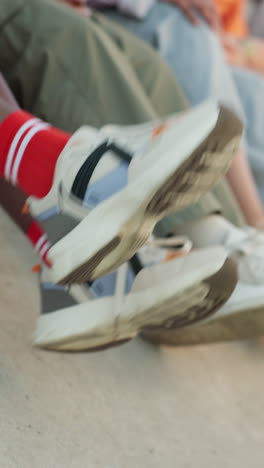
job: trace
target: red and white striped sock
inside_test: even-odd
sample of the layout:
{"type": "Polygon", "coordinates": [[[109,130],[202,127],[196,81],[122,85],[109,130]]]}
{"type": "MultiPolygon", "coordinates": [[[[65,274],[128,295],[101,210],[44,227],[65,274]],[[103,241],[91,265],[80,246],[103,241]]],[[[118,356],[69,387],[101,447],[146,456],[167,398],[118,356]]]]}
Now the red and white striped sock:
{"type": "Polygon", "coordinates": [[[41,259],[47,266],[51,266],[49,262],[47,257],[49,249],[51,246],[50,242],[49,242],[47,234],[44,232],[40,225],[37,221],[33,221],[28,230],[26,234],[30,241],[34,247],[37,253],[41,259]]]}
{"type": "Polygon", "coordinates": [[[71,136],[24,111],[17,111],[6,118],[0,126],[0,175],[3,175],[5,179],[23,189],[26,194],[41,198],[45,196],[51,188],[55,169],[58,157],[71,136]]]}
{"type": "Polygon", "coordinates": [[[26,196],[20,189],[14,187],[0,176],[0,203],[2,207],[18,226],[27,237],[36,249],[37,253],[46,265],[51,266],[48,261],[48,256],[47,256],[50,245],[41,225],[29,214],[28,210],[24,210],[25,206],[26,196]]]}

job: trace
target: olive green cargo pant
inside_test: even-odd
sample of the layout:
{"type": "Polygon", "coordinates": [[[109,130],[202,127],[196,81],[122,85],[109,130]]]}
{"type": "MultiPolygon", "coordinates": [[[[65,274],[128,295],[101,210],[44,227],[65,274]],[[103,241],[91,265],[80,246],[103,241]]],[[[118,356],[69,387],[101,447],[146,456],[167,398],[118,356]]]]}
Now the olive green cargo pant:
{"type": "MultiPolygon", "coordinates": [[[[23,108],[59,127],[72,132],[82,125],[87,124],[98,127],[107,123],[136,124],[185,109],[188,104],[172,73],[156,52],[150,47],[115,24],[101,16],[96,14],[89,18],[84,18],[69,8],[48,0],[1,0],[0,15],[0,68],[23,108]]],[[[174,225],[215,212],[221,212],[233,222],[242,225],[243,219],[239,209],[225,182],[221,181],[213,193],[208,194],[197,204],[163,221],[160,226],[162,232],[173,229],[174,225]]]]}

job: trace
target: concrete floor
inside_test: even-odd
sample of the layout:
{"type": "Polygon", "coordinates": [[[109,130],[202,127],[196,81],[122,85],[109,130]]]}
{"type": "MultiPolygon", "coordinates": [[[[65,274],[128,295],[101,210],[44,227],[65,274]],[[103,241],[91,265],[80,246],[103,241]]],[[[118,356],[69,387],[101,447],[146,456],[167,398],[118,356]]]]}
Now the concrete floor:
{"type": "Polygon", "coordinates": [[[36,280],[30,271],[35,259],[26,241],[4,214],[0,212],[0,433],[0,468],[221,468],[263,468],[264,464],[264,342],[236,343],[173,349],[164,348],[160,350],[140,341],[136,341],[120,348],[96,354],[59,354],[31,349],[30,338],[39,307],[36,280]]]}

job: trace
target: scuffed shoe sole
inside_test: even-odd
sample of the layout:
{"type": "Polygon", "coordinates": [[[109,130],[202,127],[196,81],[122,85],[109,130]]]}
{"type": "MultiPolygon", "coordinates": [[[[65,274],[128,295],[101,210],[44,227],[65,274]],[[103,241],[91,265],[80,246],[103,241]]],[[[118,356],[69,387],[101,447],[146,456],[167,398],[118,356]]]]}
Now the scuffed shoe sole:
{"type": "Polygon", "coordinates": [[[162,175],[159,165],[150,168],[149,178],[142,179],[141,185],[133,184],[95,209],[89,216],[79,224],[73,238],[69,233],[67,241],[63,240],[51,248],[49,256],[54,266],[54,282],[63,285],[91,281],[116,269],[123,263],[131,258],[134,254],[146,241],[152,232],[155,225],[162,217],[196,202],[207,192],[227,170],[238,147],[242,131],[242,124],[233,113],[222,106],[219,113],[217,122],[213,130],[190,156],[179,166],[174,169],[173,152],[165,165],[171,165],[166,171],[171,173],[167,178],[162,175]],[[72,247],[74,242],[78,244],[84,261],[76,266],[75,252],[72,247]],[[91,237],[91,226],[98,226],[98,235],[91,237]],[[145,186],[143,191],[142,184],[145,186]]]}
{"type": "Polygon", "coordinates": [[[152,334],[161,327],[166,327],[177,324],[181,326],[191,324],[214,313],[230,295],[236,284],[236,266],[229,260],[223,262],[219,256],[218,263],[211,267],[211,270],[219,268],[218,274],[205,273],[206,265],[200,267],[191,278],[189,273],[181,278],[171,274],[173,266],[169,263],[162,265],[162,280],[152,291],[143,289],[136,290],[127,296],[128,300],[124,304],[122,314],[118,317],[111,311],[114,305],[113,298],[104,298],[90,302],[86,304],[81,304],[44,315],[39,318],[33,341],[34,345],[42,348],[63,351],[99,350],[114,346],[132,339],[143,332],[152,334]],[[219,280],[225,279],[225,283],[219,287],[219,280]],[[228,282],[228,288],[225,287],[228,282]]]}
{"type": "MultiPolygon", "coordinates": [[[[214,319],[210,322],[199,325],[196,323],[207,319],[218,311],[228,300],[236,287],[237,281],[237,269],[234,261],[229,258],[225,263],[221,270],[206,281],[209,286],[209,294],[192,310],[187,311],[183,320],[176,320],[163,327],[149,329],[145,329],[141,336],[146,340],[154,344],[171,346],[207,343],[213,341],[220,341],[228,339],[234,339],[235,336],[241,336],[241,330],[243,330],[244,337],[252,336],[252,330],[256,331],[256,326],[253,325],[254,319],[251,322],[251,332],[247,327],[247,320],[250,320],[249,313],[239,314],[236,316],[219,319],[214,319]],[[241,315],[245,316],[241,323],[239,321],[241,315]]],[[[263,318],[263,333],[264,331],[264,316],[263,318]]]]}

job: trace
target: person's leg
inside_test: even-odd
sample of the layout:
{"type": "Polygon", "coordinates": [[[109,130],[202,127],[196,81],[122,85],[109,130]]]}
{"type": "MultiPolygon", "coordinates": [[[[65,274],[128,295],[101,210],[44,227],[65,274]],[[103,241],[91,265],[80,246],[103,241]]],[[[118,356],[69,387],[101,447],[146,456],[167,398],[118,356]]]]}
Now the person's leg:
{"type": "MultiPolygon", "coordinates": [[[[45,345],[45,342],[46,336],[43,335],[43,331],[47,331],[47,327],[44,326],[42,321],[41,322],[43,326],[41,326],[38,331],[37,341],[38,345],[45,345]]],[[[70,328],[70,338],[73,338],[72,337],[73,331],[72,327],[73,325],[75,330],[75,326],[78,321],[76,318],[76,310],[75,308],[72,315],[73,321],[70,328]]],[[[63,314],[61,326],[60,326],[58,331],[61,339],[61,337],[65,332],[64,325],[65,327],[65,315],[63,314]]],[[[50,327],[48,327],[48,335],[50,341],[50,339],[54,340],[54,330],[55,332],[56,330],[56,327],[52,319],[52,333],[50,333],[50,327]]],[[[117,322],[115,322],[114,336],[115,340],[118,339],[117,326],[117,322]]],[[[111,310],[112,303],[108,302],[110,306],[110,307],[105,308],[105,306],[103,310],[105,312],[109,312],[109,308],[112,315],[112,308],[111,310]]],[[[93,240],[90,240],[90,247],[92,246],[95,240],[98,237],[97,232],[96,235],[93,235],[93,240]]],[[[193,164],[192,166],[192,172],[191,188],[194,188],[194,183],[195,181],[193,177],[193,164]]],[[[82,332],[85,331],[84,323],[82,321],[78,323],[81,328],[82,332]]],[[[93,313],[92,316],[92,321],[98,323],[95,319],[99,316],[98,315],[93,313]]],[[[88,243],[82,250],[82,255],[84,255],[84,251],[88,250],[88,243]]],[[[205,165],[204,166],[205,160],[201,167],[203,172],[202,176],[204,177],[205,165]]],[[[167,167],[167,163],[171,163],[171,157],[169,162],[164,160],[164,165],[162,166],[167,167]]],[[[150,179],[151,180],[152,179],[151,175],[147,174],[150,176],[145,178],[145,183],[150,179]]],[[[94,223],[96,228],[96,232],[97,230],[100,232],[100,230],[98,226],[99,222],[98,224],[94,223]]],[[[97,306],[97,302],[93,311],[94,312],[98,311],[97,306]]],[[[90,314],[85,314],[85,317],[88,317],[88,323],[89,321],[90,314]]],[[[210,252],[210,263],[212,263],[212,255],[210,252]]],[[[126,212],[127,210],[131,203],[130,203],[126,205],[126,212]]],[[[71,339],[69,345],[73,347],[72,339],[71,339]]],[[[175,279],[176,282],[177,278],[174,276],[176,275],[171,275],[171,277],[175,279]]],[[[58,339],[58,336],[57,331],[55,335],[56,340],[58,339]]],[[[106,217],[103,217],[104,225],[104,227],[105,228],[105,221],[106,217]]],[[[142,197],[140,197],[140,203],[142,206],[142,197]]],[[[213,146],[215,149],[218,145],[213,144],[212,148],[213,146]]],[[[137,191],[133,190],[133,198],[134,196],[136,192],[137,191]]],[[[163,197],[163,196],[161,196],[160,200],[162,203],[163,197]]],[[[56,346],[59,346],[57,341],[56,341],[55,341],[56,346]]],[[[82,316],[83,307],[81,307],[82,310],[80,311],[82,316]]],[[[108,214],[111,213],[111,210],[108,210],[108,214]]],[[[126,242],[126,249],[127,251],[128,246],[126,242]]],[[[189,301],[189,294],[186,295],[189,301]]],[[[81,346],[84,346],[84,343],[82,341],[81,346]]],[[[166,194],[164,194],[164,199],[166,199],[166,194]]],[[[127,243],[128,237],[128,236],[126,236],[126,241],[127,243]]],[[[82,272],[82,278],[84,278],[83,273],[83,269],[82,272]]],[[[87,306],[87,304],[86,303],[85,306],[85,310],[87,306]]],[[[94,300],[93,302],[93,306],[95,304],[94,300]]],[[[144,182],[140,185],[143,186],[144,182]]],[[[139,245],[137,241],[137,248],[138,246],[139,245]]],[[[75,254],[74,249],[73,254],[75,257],[74,252],[75,254]]],[[[178,144],[180,140],[178,138],[178,144]]],[[[63,179],[63,182],[65,182],[65,179],[63,179]]],[[[186,178],[184,182],[187,182],[186,178]]],[[[196,305],[197,304],[196,299],[195,304],[196,305]]],[[[100,317],[102,317],[102,314],[100,314],[100,317]]],[[[105,322],[103,324],[105,327],[105,322]]],[[[58,325],[58,322],[55,323],[58,325]]],[[[85,154],[87,155],[87,151],[85,154]]],[[[104,231],[108,232],[104,229],[104,231]]],[[[186,276],[189,276],[189,272],[188,275],[186,276]]],[[[62,348],[60,349],[63,349],[63,345],[62,348]]],[[[210,160],[212,159],[211,157],[210,160]]],[[[181,198],[180,196],[179,199],[181,198]]],[[[64,273],[65,275],[65,270],[64,273]]],[[[89,311],[90,313],[90,308],[89,311]]],[[[164,315],[163,318],[164,320],[164,315]]],[[[113,316],[112,319],[113,321],[113,316]]],[[[44,321],[45,323],[45,318],[44,321]]],[[[105,336],[104,339],[105,341],[105,336]]]]}
{"type": "MultiPolygon", "coordinates": [[[[205,195],[200,202],[188,208],[177,213],[177,214],[166,217],[159,222],[155,230],[155,234],[161,237],[163,236],[167,236],[179,229],[179,226],[186,226],[186,223],[194,222],[206,218],[211,215],[217,214],[224,218],[228,219],[232,224],[241,228],[245,226],[245,219],[238,205],[236,200],[230,191],[230,187],[224,177],[214,188],[213,191],[205,195]]],[[[180,233],[181,235],[184,231],[184,227],[180,233]]]]}
{"type": "MultiPolygon", "coordinates": [[[[0,203],[2,206],[23,231],[35,248],[42,261],[47,265],[50,266],[47,256],[50,245],[47,236],[39,224],[28,213],[24,211],[24,206],[27,196],[20,189],[16,189],[3,178],[6,177],[6,172],[11,175],[15,165],[10,164],[9,170],[5,171],[7,160],[9,155],[7,149],[9,147],[8,136],[8,126],[2,127],[2,122],[10,120],[10,115],[16,115],[19,121],[20,109],[18,104],[6,83],[0,73],[0,132],[1,136],[0,167],[0,197],[0,203]],[[8,142],[6,147],[4,142],[8,142]]],[[[31,172],[24,167],[23,171],[19,173],[20,184],[29,194],[42,195],[50,188],[53,176],[53,169],[56,159],[52,162],[53,157],[49,150],[49,146],[43,145],[37,153],[34,149],[30,152],[32,157],[31,172]],[[46,161],[43,167],[42,161],[46,161]],[[45,156],[43,159],[43,150],[45,156]]],[[[58,135],[63,135],[63,140],[61,145],[55,149],[55,159],[69,137],[60,132],[58,135]]],[[[14,157],[18,154],[14,152],[14,157]]],[[[41,121],[35,119],[38,123],[41,121]]]]}
{"type": "Polygon", "coordinates": [[[27,197],[21,190],[13,186],[0,176],[0,205],[19,227],[34,247],[38,256],[43,263],[50,267],[50,264],[47,258],[48,251],[51,245],[45,232],[39,223],[27,212],[24,209],[27,197]]]}
{"type": "Polygon", "coordinates": [[[55,128],[26,112],[22,111],[1,73],[0,74],[0,139],[1,143],[0,160],[0,175],[10,182],[14,185],[18,185],[28,195],[40,198],[45,197],[51,188],[53,180],[55,167],[59,156],[69,139],[70,135],[55,128]]]}
{"type": "Polygon", "coordinates": [[[241,104],[239,95],[228,68],[225,63],[225,59],[220,42],[215,34],[201,18],[199,27],[194,27],[178,7],[164,2],[157,2],[143,21],[138,21],[123,15],[117,11],[110,11],[105,13],[109,18],[118,22],[126,29],[147,42],[158,51],[173,72],[191,104],[196,105],[211,96],[225,104],[239,115],[242,120],[244,119],[243,109],[241,104]]]}
{"type": "Polygon", "coordinates": [[[184,110],[190,107],[181,86],[179,86],[177,78],[155,50],[151,46],[108,19],[102,15],[94,14],[91,19],[115,44],[122,55],[129,63],[133,73],[137,78],[157,116],[160,117],[165,117],[170,114],[184,110]]]}
{"type": "Polygon", "coordinates": [[[263,204],[259,195],[257,189],[247,158],[245,150],[240,149],[232,162],[231,168],[229,170],[226,177],[242,211],[248,224],[255,227],[263,226],[264,222],[264,211],[263,204]]]}
{"type": "Polygon", "coordinates": [[[84,124],[99,126],[109,122],[107,115],[111,111],[112,122],[131,123],[135,121],[144,121],[155,116],[154,111],[144,95],[127,62],[121,58],[118,50],[91,20],[82,18],[78,14],[63,6],[43,0],[13,1],[21,6],[20,10],[11,15],[14,8],[5,0],[1,3],[0,22],[0,36],[1,50],[0,67],[23,108],[68,131],[74,131],[84,124]],[[109,91],[109,86],[112,82],[117,84],[109,91]],[[131,93],[131,88],[135,88],[135,92],[131,93]]]}
{"type": "MultiPolygon", "coordinates": [[[[84,285],[63,288],[52,283],[53,276],[49,274],[52,269],[39,269],[42,287],[42,297],[44,301],[44,313],[38,321],[34,342],[37,346],[63,350],[91,349],[95,347],[116,344],[132,338],[144,327],[162,326],[169,322],[176,320],[178,324],[194,323],[211,314],[231,295],[237,280],[236,269],[226,258],[226,250],[218,249],[191,253],[185,258],[183,264],[181,260],[164,267],[157,264],[168,256],[171,260],[175,253],[163,250],[151,252],[151,263],[154,274],[148,268],[135,278],[132,267],[125,265],[115,274],[109,275],[91,283],[84,282],[84,285]],[[151,287],[156,294],[148,294],[152,301],[146,302],[145,291],[151,287]],[[133,291],[142,306],[140,311],[134,300],[133,291]],[[220,288],[214,280],[215,274],[220,278],[220,288]],[[164,287],[169,281],[170,286],[164,295],[164,287]],[[170,301],[173,307],[163,308],[170,301]],[[223,288],[222,280],[229,282],[223,288]],[[126,287],[125,291],[122,287],[122,281],[126,287]],[[134,284],[131,294],[127,295],[134,284]],[[122,317],[119,313],[122,305],[122,317]],[[182,292],[186,293],[183,301],[182,292]],[[130,304],[136,304],[131,309],[130,304]],[[94,300],[97,295],[98,301],[94,300]],[[117,291],[115,298],[115,287],[117,291]],[[133,326],[128,325],[133,322],[133,326]]],[[[25,197],[11,186],[0,181],[0,200],[7,211],[32,241],[32,235],[38,254],[43,257],[49,250],[47,236],[36,221],[22,211],[22,207],[25,197]]],[[[64,202],[60,207],[59,214],[51,205],[41,216],[51,239],[57,243],[77,226],[79,220],[74,216],[81,214],[79,205],[74,198],[69,205],[63,210],[64,202]]],[[[8,121],[10,126],[1,133],[0,163],[5,157],[6,138],[9,142],[9,147],[15,149],[10,120],[13,116],[25,116],[24,112],[17,111],[6,118],[0,126],[0,133],[8,121]]],[[[183,195],[189,197],[192,190],[197,191],[195,187],[194,171],[199,155],[197,151],[195,159],[191,161],[191,185],[187,195],[185,189],[188,182],[186,169],[177,180],[184,179],[183,195]]],[[[20,134],[21,138],[17,138],[18,152],[22,154],[21,163],[28,156],[25,141],[30,145],[29,132],[24,137],[20,131],[27,120],[19,129],[15,128],[15,135],[20,134]],[[23,155],[20,151],[24,145],[23,155]]],[[[48,164],[51,149],[54,145],[47,128],[45,138],[39,148],[35,147],[35,154],[41,157],[41,146],[45,146],[45,155],[42,156],[48,164]]],[[[67,160],[84,138],[84,129],[69,141],[67,160]]],[[[135,195],[149,179],[145,178],[144,184],[140,184],[137,191],[133,190],[133,196],[125,206],[125,212],[129,211],[135,195]]],[[[206,167],[206,162],[204,156],[209,154],[205,150],[200,165],[203,184],[206,167]]],[[[30,158],[33,163],[27,166],[29,172],[36,163],[33,152],[30,158]]],[[[99,219],[95,222],[96,236],[100,233],[99,219]]],[[[6,86],[2,86],[2,94],[9,100],[9,91],[5,93],[6,86]]],[[[82,184],[78,183],[76,188],[83,189],[83,177],[87,172],[81,174],[82,184]]],[[[82,243],[82,260],[88,247],[82,243]]],[[[163,195],[159,194],[158,204],[162,207],[163,195]]],[[[74,246],[68,243],[68,247],[75,257],[74,246]]],[[[87,156],[88,139],[86,145],[82,150],[87,156]]],[[[163,161],[165,166],[171,163],[171,158],[163,161]]],[[[64,174],[63,184],[67,183],[68,174],[64,174]]],[[[140,262],[135,259],[137,270],[142,261],[140,256],[140,262]]],[[[107,215],[102,217],[105,230],[107,215]]],[[[212,148],[220,142],[211,140],[212,148]]],[[[64,158],[60,158],[59,167],[63,166],[64,158]]],[[[196,130],[200,124],[201,118],[196,121],[196,130]]],[[[42,179],[36,174],[39,184],[42,185],[42,179]]],[[[182,130],[176,140],[179,145],[182,130]]],[[[113,136],[111,150],[115,151],[113,136]]],[[[216,169],[218,165],[218,154],[216,154],[216,169]]],[[[80,155],[75,150],[75,160],[80,155]]],[[[85,282],[84,271],[82,266],[82,277],[85,282]]],[[[36,131],[32,138],[36,139],[38,135],[36,131]]],[[[141,207],[143,199],[141,195],[139,201],[141,207]]],[[[129,247],[126,234],[126,250],[129,247]]],[[[90,243],[96,242],[94,235],[90,243]]],[[[85,217],[88,209],[83,209],[85,217]]],[[[96,189],[92,189],[94,198],[96,189]]],[[[136,217],[133,213],[133,225],[136,217]]],[[[229,124],[225,130],[228,134],[229,124]]],[[[168,199],[164,192],[164,200],[168,199]]],[[[184,198],[179,195],[179,201],[184,198]]],[[[138,248],[141,241],[136,243],[138,248]]],[[[151,266],[144,262],[142,265],[151,266]]]]}
{"type": "Polygon", "coordinates": [[[264,97],[264,78],[260,75],[244,68],[238,68],[232,67],[232,74],[238,90],[246,117],[247,124],[245,129],[247,142],[249,162],[254,174],[255,179],[262,199],[264,202],[264,135],[263,131],[264,125],[263,107],[264,97]]]}
{"type": "MultiPolygon", "coordinates": [[[[22,113],[18,104],[0,72],[0,139],[1,143],[0,156],[0,204],[25,234],[34,247],[42,262],[51,268],[51,264],[48,259],[48,253],[51,245],[46,234],[39,223],[33,218],[25,208],[28,194],[33,194],[38,196],[42,196],[51,188],[55,164],[60,152],[70,137],[62,132],[57,133],[59,146],[55,142],[55,149],[50,152],[50,150],[53,145],[55,134],[51,135],[49,131],[47,136],[44,127],[45,124],[41,124],[39,119],[29,119],[29,115],[22,113]],[[24,123],[24,136],[27,137],[30,133],[31,129],[39,130],[42,135],[40,144],[38,148],[33,148],[25,147],[23,157],[21,158],[22,166],[19,170],[17,176],[19,176],[19,185],[25,189],[27,194],[7,181],[12,179],[15,168],[15,163],[19,157],[19,149],[13,147],[13,161],[11,155],[12,143],[10,146],[10,137],[12,140],[12,118],[19,129],[24,123]],[[31,120],[32,124],[26,130],[25,123],[31,120]],[[30,166],[24,161],[31,159],[30,166]],[[34,127],[33,120],[36,122],[34,127]]],[[[23,145],[23,136],[21,132],[21,139],[17,139],[17,145],[23,145]]],[[[27,147],[31,144],[29,139],[27,147]]]]}
{"type": "MultiPolygon", "coordinates": [[[[120,22],[128,29],[147,41],[155,47],[170,66],[190,101],[194,105],[211,95],[236,111],[244,121],[244,112],[236,86],[229,68],[226,63],[220,42],[215,34],[202,21],[199,27],[193,27],[180,10],[171,5],[160,3],[156,4],[143,22],[139,22],[125,17],[116,12],[110,13],[110,17],[120,22]]],[[[228,173],[229,182],[248,223],[252,225],[257,225],[263,222],[264,213],[262,204],[256,189],[254,181],[246,158],[246,142],[244,142],[228,173]],[[240,181],[243,180],[243,187],[240,181]]]]}
{"type": "MultiPolygon", "coordinates": [[[[163,105],[163,115],[181,110],[186,107],[186,102],[172,74],[157,56],[148,72],[149,93],[153,98],[153,105],[149,98],[126,54],[122,49],[117,47],[109,35],[92,18],[83,18],[68,8],[42,0],[22,2],[24,7],[10,17],[8,2],[4,0],[1,6],[0,21],[0,39],[1,49],[0,66],[12,89],[24,108],[58,125],[57,119],[60,118],[60,127],[72,132],[85,123],[95,126],[100,126],[106,123],[139,123],[156,117],[155,100],[159,102],[161,111],[163,105]],[[59,27],[63,22],[64,28],[59,27]],[[152,77],[155,72],[156,80],[152,77]],[[22,55],[21,60],[16,60],[22,55]]],[[[143,61],[138,53],[138,68],[142,68],[143,61]]],[[[149,47],[143,44],[143,51],[149,47]]],[[[150,48],[149,53],[155,55],[150,48]]]]}
{"type": "MultiPolygon", "coordinates": [[[[17,0],[11,5],[5,0],[0,15],[0,63],[4,68],[9,82],[25,107],[59,127],[72,130],[85,123],[101,125],[112,121],[137,123],[157,116],[154,107],[164,114],[185,108],[186,104],[174,78],[156,54],[136,39],[105,21],[97,18],[92,21],[82,18],[70,11],[47,3],[17,0]],[[153,80],[156,75],[160,77],[159,93],[151,93],[153,80]],[[44,20],[47,16],[53,20],[52,36],[46,32],[46,24],[44,20]],[[43,19],[40,25],[32,32],[32,16],[43,19]],[[73,33],[69,38],[70,32],[78,27],[79,36],[73,33]],[[68,36],[71,46],[66,49],[65,44],[68,36]],[[21,9],[14,15],[15,5],[21,9]],[[83,73],[80,73],[80,58],[82,62],[83,73]],[[66,23],[67,28],[60,28],[61,23],[66,23]],[[169,96],[169,100],[164,101],[162,96],[169,96]],[[144,51],[142,62],[141,56],[141,47],[144,51]],[[36,16],[36,7],[40,9],[36,16]],[[81,57],[75,51],[81,51],[81,57]],[[134,77],[133,83],[128,77],[134,77]],[[111,30],[111,37],[106,31],[111,30]],[[127,54],[132,64],[128,63],[127,54]],[[98,21],[104,26],[97,25],[98,21]],[[27,43],[23,42],[27,37],[27,43]]],[[[210,213],[213,197],[208,196],[202,200],[202,210],[210,213]]],[[[219,205],[215,199],[214,211],[219,211],[219,205]]],[[[239,217],[237,210],[233,215],[232,219],[239,217]]],[[[229,193],[224,199],[231,198],[229,193]]]]}
{"type": "MultiPolygon", "coordinates": [[[[33,345],[43,348],[58,350],[86,350],[120,344],[134,337],[142,328],[166,324],[176,321],[179,326],[196,323],[214,313],[229,297],[233,291],[237,280],[236,267],[219,248],[190,253],[183,259],[174,258],[174,251],[170,251],[165,248],[149,247],[141,250],[135,261],[138,268],[143,268],[140,273],[133,269],[134,261],[127,266],[126,296],[120,316],[115,298],[116,279],[121,275],[119,271],[101,278],[93,283],[63,287],[57,287],[49,281],[48,270],[33,269],[40,277],[41,308],[33,338],[33,345]],[[149,294],[150,308],[144,296],[145,291],[151,287],[154,294],[149,294]],[[196,279],[191,282],[190,279],[196,272],[196,279]],[[186,294],[186,279],[190,285],[186,294]],[[170,262],[160,264],[166,257],[170,262]],[[170,299],[171,307],[164,307],[170,299]],[[170,280],[170,288],[165,287],[170,280]],[[180,285],[185,283],[184,291],[180,285]],[[138,301],[133,298],[134,292],[138,301]],[[137,307],[140,302],[140,311],[137,307]]],[[[40,230],[44,229],[29,214],[20,214],[26,196],[18,189],[12,186],[0,177],[0,204],[26,235],[32,225],[37,226],[40,230]]],[[[61,215],[55,218],[47,218],[43,224],[51,240],[56,240],[70,229],[71,221],[61,215]]]]}
{"type": "Polygon", "coordinates": [[[49,211],[73,211],[77,216],[80,211],[76,203],[72,203],[72,196],[88,204],[78,226],[51,248],[48,253],[55,282],[65,283],[83,281],[106,273],[131,256],[138,247],[144,243],[156,224],[163,216],[179,210],[199,200],[214,184],[227,168],[238,144],[242,129],[240,121],[229,111],[220,108],[214,103],[209,102],[190,112],[181,119],[171,119],[163,125],[163,132],[158,141],[153,143],[153,133],[156,123],[138,126],[138,137],[133,131],[133,146],[125,127],[116,127],[99,131],[91,127],[81,129],[69,141],[69,135],[23,111],[12,112],[0,125],[0,174],[31,196],[30,203],[32,213],[43,216],[49,211]],[[130,224],[132,218],[142,220],[130,224]],[[102,233],[95,236],[94,232],[102,233]]]}
{"type": "MultiPolygon", "coordinates": [[[[26,108],[59,127],[72,131],[85,123],[98,126],[108,122],[139,123],[157,116],[150,99],[146,97],[144,86],[150,90],[153,77],[159,76],[163,86],[153,97],[155,106],[165,114],[181,110],[187,106],[174,78],[153,51],[151,51],[151,61],[155,54],[155,69],[152,62],[147,66],[142,61],[138,47],[133,49],[132,45],[128,45],[129,41],[125,40],[126,48],[130,47],[130,56],[133,55],[133,70],[123,51],[117,48],[117,33],[113,44],[114,28],[111,26],[111,37],[99,27],[67,10],[38,1],[32,3],[21,0],[16,0],[11,4],[6,0],[1,5],[0,20],[0,64],[4,69],[8,80],[20,101],[26,108]],[[38,6],[41,10],[36,16],[42,22],[32,32],[32,10],[38,6]],[[53,21],[52,37],[45,32],[47,22],[53,21]],[[169,92],[169,107],[163,108],[163,96],[169,92]],[[143,88],[139,81],[140,73],[144,74],[143,88]],[[66,38],[72,46],[65,48],[66,38]],[[62,23],[67,24],[66,28],[59,27],[62,23]],[[129,77],[136,74],[132,83],[129,77]],[[145,74],[145,70],[150,70],[151,74],[145,74]],[[140,85],[141,91],[137,93],[140,85]],[[78,29],[79,35],[75,36],[78,29]]],[[[219,204],[215,198],[209,195],[204,197],[202,203],[202,211],[208,214],[219,210],[219,204]]],[[[150,49],[143,45],[143,49],[149,53],[150,49]]],[[[236,210],[231,218],[239,216],[236,210]]],[[[200,214],[200,204],[197,210],[200,214]]],[[[188,208],[185,213],[188,217],[188,208]]]]}

